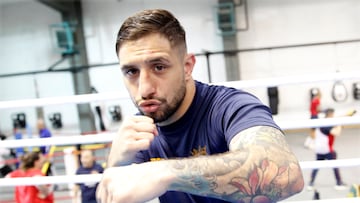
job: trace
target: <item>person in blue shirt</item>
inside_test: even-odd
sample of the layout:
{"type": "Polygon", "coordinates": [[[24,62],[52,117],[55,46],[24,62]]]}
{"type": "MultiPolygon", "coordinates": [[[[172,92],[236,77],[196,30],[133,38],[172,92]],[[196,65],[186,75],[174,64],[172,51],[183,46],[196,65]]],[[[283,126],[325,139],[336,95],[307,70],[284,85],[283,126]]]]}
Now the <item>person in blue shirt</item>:
{"type": "MultiPolygon", "coordinates": [[[[87,174],[96,174],[103,173],[103,167],[97,163],[96,163],[94,155],[92,151],[87,149],[85,149],[81,151],[80,162],[80,166],[76,171],[76,175],[87,174]]],[[[81,202],[84,203],[96,203],[96,191],[98,184],[98,182],[87,182],[89,183],[84,183],[76,184],[74,187],[74,199],[73,203],[77,203],[77,202],[79,191],[81,191],[81,202]]]]}
{"type": "MultiPolygon", "coordinates": [[[[43,119],[38,119],[37,122],[37,128],[39,132],[39,138],[48,138],[52,137],[52,135],[49,129],[47,128],[43,119]]],[[[40,151],[43,155],[47,155],[49,152],[50,146],[40,146],[40,151]]]]}
{"type": "Polygon", "coordinates": [[[116,41],[116,53],[118,57],[123,80],[133,102],[140,112],[124,120],[112,143],[105,170],[97,192],[98,201],[102,203],[145,202],[159,197],[160,202],[178,203],[197,202],[207,203],[228,202],[277,202],[302,191],[304,184],[302,173],[297,159],[285,141],[283,132],[274,122],[269,108],[260,102],[258,98],[246,92],[237,89],[221,86],[204,84],[192,78],[192,72],[195,65],[195,55],[187,52],[185,32],[179,22],[169,11],[159,9],[141,11],[126,19],[120,28],[116,41]]]}

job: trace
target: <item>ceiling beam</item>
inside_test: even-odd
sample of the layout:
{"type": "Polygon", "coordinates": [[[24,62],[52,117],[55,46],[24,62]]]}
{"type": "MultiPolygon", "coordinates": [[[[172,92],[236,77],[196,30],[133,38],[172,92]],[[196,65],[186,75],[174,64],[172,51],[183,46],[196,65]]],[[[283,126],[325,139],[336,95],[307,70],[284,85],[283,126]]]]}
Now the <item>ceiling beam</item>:
{"type": "Polygon", "coordinates": [[[71,0],[66,1],[60,0],[36,0],[39,2],[57,11],[58,11],[63,14],[68,13],[74,12],[73,11],[73,1],[71,0]]]}

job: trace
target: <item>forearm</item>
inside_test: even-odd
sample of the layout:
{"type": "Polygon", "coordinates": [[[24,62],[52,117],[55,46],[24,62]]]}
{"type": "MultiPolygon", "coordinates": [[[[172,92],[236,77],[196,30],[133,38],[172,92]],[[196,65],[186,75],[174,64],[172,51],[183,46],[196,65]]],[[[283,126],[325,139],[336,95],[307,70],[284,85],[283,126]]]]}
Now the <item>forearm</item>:
{"type": "Polygon", "coordinates": [[[237,201],[242,200],[245,202],[250,202],[260,198],[264,202],[275,202],[286,198],[302,190],[303,186],[302,174],[296,158],[287,147],[284,148],[285,143],[265,139],[257,139],[248,137],[254,141],[237,142],[238,146],[232,146],[232,151],[227,153],[216,155],[169,161],[169,169],[172,170],[176,178],[171,182],[169,190],[179,191],[217,198],[229,201],[237,201]]]}
{"type": "Polygon", "coordinates": [[[301,173],[296,162],[292,162],[281,165],[279,165],[267,157],[258,160],[257,163],[247,164],[248,152],[231,152],[222,155],[218,155],[210,157],[202,157],[191,159],[173,161],[171,164],[172,170],[176,175],[176,180],[171,185],[169,190],[182,191],[199,195],[213,197],[230,201],[234,201],[245,200],[255,198],[268,198],[271,203],[285,198],[297,192],[297,188],[302,188],[302,182],[297,178],[301,173]]]}
{"type": "Polygon", "coordinates": [[[126,161],[117,154],[116,153],[114,149],[113,151],[111,147],[110,153],[109,153],[106,166],[109,167],[119,166],[123,166],[128,165],[127,161],[126,161]]]}

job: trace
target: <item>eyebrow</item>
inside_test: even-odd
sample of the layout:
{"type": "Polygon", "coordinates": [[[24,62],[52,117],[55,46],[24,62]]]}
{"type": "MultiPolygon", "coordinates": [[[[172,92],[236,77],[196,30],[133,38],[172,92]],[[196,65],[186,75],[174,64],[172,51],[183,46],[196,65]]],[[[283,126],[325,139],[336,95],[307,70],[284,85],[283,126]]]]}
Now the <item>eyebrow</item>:
{"type": "Polygon", "coordinates": [[[145,61],[146,64],[151,64],[161,62],[170,63],[170,62],[167,58],[161,57],[155,57],[157,58],[153,58],[145,61]]]}
{"type": "Polygon", "coordinates": [[[136,65],[130,65],[132,64],[128,65],[123,65],[121,66],[121,70],[127,70],[132,68],[136,68],[136,65]]]}
{"type": "MultiPolygon", "coordinates": [[[[170,62],[167,58],[161,57],[156,57],[151,59],[145,60],[145,64],[152,64],[161,62],[162,63],[170,64],[170,62]]],[[[125,64],[121,66],[121,70],[125,70],[133,68],[137,68],[138,66],[134,64],[125,64]]]]}

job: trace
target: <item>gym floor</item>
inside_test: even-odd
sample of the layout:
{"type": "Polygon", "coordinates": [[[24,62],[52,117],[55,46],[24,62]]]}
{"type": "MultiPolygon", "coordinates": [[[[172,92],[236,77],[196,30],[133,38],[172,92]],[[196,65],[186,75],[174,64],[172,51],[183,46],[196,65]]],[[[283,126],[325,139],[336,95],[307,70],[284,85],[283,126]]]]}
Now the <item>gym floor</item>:
{"type": "MultiPolygon", "coordinates": [[[[344,129],[342,135],[335,140],[335,149],[338,154],[338,159],[356,158],[360,157],[360,128],[353,128],[349,127],[344,129]]],[[[321,199],[346,198],[349,192],[349,189],[339,191],[334,189],[335,183],[335,178],[332,169],[325,168],[327,169],[320,169],[315,181],[315,187],[319,193],[321,199]]],[[[286,132],[286,138],[292,149],[299,159],[301,161],[315,161],[315,153],[312,151],[304,147],[304,141],[309,131],[294,132],[286,132]]],[[[355,183],[360,184],[360,171],[359,167],[346,167],[344,168],[340,168],[340,172],[342,176],[343,181],[349,186],[355,183]]],[[[302,192],[288,199],[283,202],[292,201],[297,201],[312,200],[314,195],[314,191],[308,191],[306,187],[309,182],[311,170],[305,169],[303,173],[306,184],[302,192]]],[[[13,195],[14,187],[0,187],[0,203],[13,203],[13,195]]],[[[62,186],[66,188],[64,185],[60,185],[60,190],[55,191],[56,203],[70,203],[72,202],[69,191],[65,189],[61,190],[62,186]]],[[[62,174],[63,170],[57,173],[62,174]]],[[[156,200],[151,202],[154,203],[158,201],[156,200]]]]}

